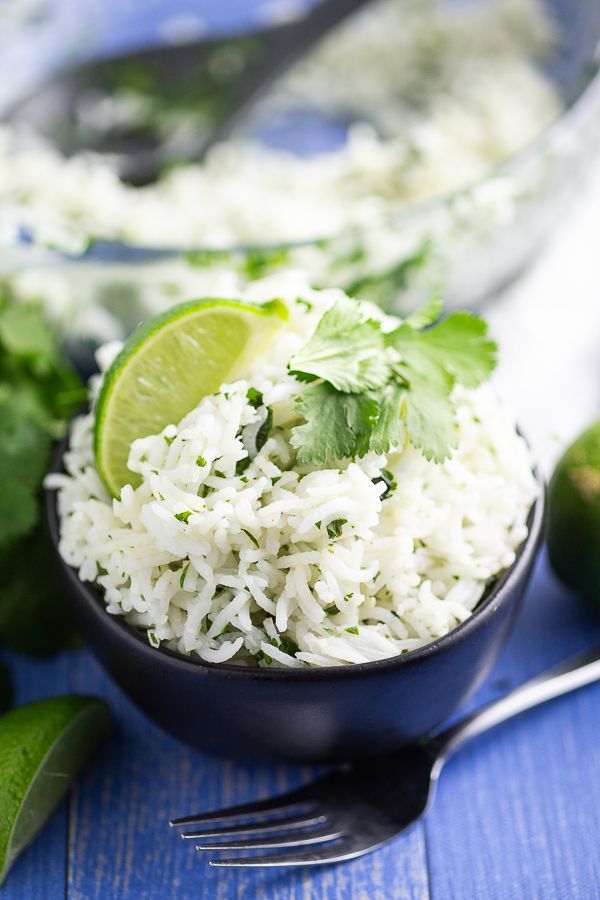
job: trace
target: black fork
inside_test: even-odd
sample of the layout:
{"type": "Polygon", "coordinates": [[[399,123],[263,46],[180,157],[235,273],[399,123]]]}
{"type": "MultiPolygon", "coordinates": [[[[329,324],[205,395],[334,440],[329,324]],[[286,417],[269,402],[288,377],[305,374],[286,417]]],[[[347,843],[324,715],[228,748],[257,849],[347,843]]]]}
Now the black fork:
{"type": "Polygon", "coordinates": [[[211,860],[211,866],[241,866],[264,867],[316,865],[349,860],[377,849],[414,824],[432,803],[439,774],[448,756],[470,738],[538,704],[600,679],[600,646],[543,673],[502,698],[483,708],[437,736],[406,747],[394,753],[345,767],[293,792],[270,799],[170,821],[172,826],[209,826],[199,830],[181,833],[181,838],[197,840],[197,850],[287,850],[282,853],[211,860]]]}

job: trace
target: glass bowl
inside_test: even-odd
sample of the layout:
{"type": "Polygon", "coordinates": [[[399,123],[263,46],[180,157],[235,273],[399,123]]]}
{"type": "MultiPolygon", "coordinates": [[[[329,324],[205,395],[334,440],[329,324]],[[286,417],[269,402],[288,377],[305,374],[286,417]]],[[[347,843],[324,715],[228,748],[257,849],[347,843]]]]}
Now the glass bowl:
{"type": "Polygon", "coordinates": [[[217,289],[235,292],[232,271],[241,283],[289,268],[304,269],[314,287],[338,286],[361,300],[373,300],[387,311],[404,316],[435,291],[442,291],[448,307],[473,307],[505,286],[524,269],[580,187],[600,145],[600,82],[596,53],[600,32],[600,3],[583,0],[544,0],[559,30],[559,46],[545,69],[565,102],[565,112],[530,145],[471,186],[396,215],[383,217],[374,225],[346,228],[334,236],[300,243],[216,249],[190,246],[179,250],[134,246],[108,241],[94,241],[80,254],[69,255],[31,247],[25,234],[21,243],[0,253],[0,271],[17,277],[18,290],[25,298],[40,295],[61,327],[82,370],[92,369],[90,349],[103,341],[123,338],[139,321],[174,302],[217,289]]]}

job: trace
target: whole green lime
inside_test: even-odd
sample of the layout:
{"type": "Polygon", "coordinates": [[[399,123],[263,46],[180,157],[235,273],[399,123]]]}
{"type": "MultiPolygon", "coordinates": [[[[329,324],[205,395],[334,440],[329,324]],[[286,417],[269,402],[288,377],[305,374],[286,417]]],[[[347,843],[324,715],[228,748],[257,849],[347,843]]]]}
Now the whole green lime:
{"type": "Polygon", "coordinates": [[[579,437],[566,452],[558,464],[552,477],[549,489],[549,516],[547,541],[551,565],[559,577],[591,603],[600,609],[600,420],[579,437]]]}

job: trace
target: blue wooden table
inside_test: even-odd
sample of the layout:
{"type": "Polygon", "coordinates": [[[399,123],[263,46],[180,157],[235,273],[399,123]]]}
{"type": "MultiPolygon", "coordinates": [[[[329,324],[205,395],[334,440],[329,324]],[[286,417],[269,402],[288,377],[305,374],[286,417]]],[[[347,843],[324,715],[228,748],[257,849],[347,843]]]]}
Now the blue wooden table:
{"type": "MultiPolygon", "coordinates": [[[[298,785],[312,776],[311,769],[288,766],[252,766],[206,756],[186,748],[160,731],[123,696],[88,653],[82,650],[41,664],[8,656],[17,683],[19,703],[77,690],[106,697],[119,724],[111,739],[35,843],[16,864],[0,891],[0,900],[262,900],[538,900],[592,900],[600,896],[600,682],[528,712],[473,741],[450,761],[442,774],[436,804],[426,820],[375,854],[341,866],[295,870],[231,870],[210,868],[207,859],[168,828],[168,818],[197,810],[247,801],[298,785]]],[[[488,681],[469,705],[469,709],[500,695],[550,665],[599,641],[600,620],[555,581],[542,557],[512,639],[488,681]]]]}

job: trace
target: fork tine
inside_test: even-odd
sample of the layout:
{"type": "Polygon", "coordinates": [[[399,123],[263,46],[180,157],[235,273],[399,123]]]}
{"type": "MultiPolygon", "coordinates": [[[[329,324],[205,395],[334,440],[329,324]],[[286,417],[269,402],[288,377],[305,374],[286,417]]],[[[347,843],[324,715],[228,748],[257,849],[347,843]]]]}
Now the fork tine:
{"type": "Polygon", "coordinates": [[[254,839],[244,839],[236,841],[229,841],[197,844],[195,849],[210,851],[233,850],[272,849],[277,848],[307,846],[334,840],[343,836],[345,832],[326,827],[321,829],[254,839]]]}
{"type": "Polygon", "coordinates": [[[297,852],[250,857],[214,860],[208,861],[212,867],[274,867],[315,865],[345,861],[363,855],[372,849],[349,839],[345,839],[338,843],[297,852]]]}
{"type": "Polygon", "coordinates": [[[301,815],[282,818],[271,821],[265,821],[205,830],[194,832],[182,833],[181,838],[186,839],[192,839],[214,837],[232,837],[238,835],[248,835],[289,830],[298,827],[306,827],[324,823],[326,819],[325,815],[305,813],[301,815]]]}
{"type": "Polygon", "coordinates": [[[196,814],[171,820],[169,824],[174,827],[195,824],[200,825],[217,821],[224,822],[232,821],[241,818],[270,815],[276,815],[284,813],[298,813],[304,811],[310,811],[318,805],[316,800],[310,798],[302,799],[306,792],[304,788],[289,793],[264,800],[225,808],[211,812],[196,814]]]}

